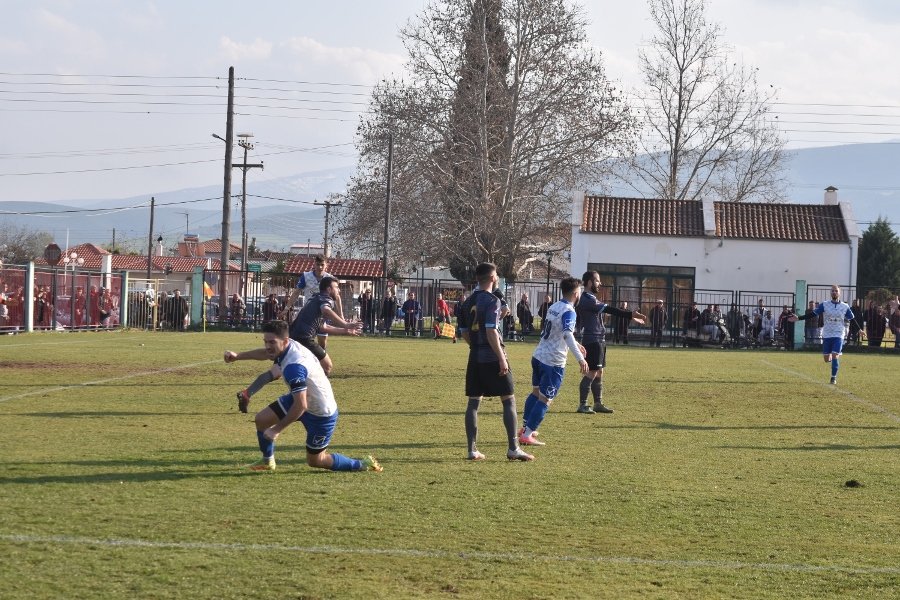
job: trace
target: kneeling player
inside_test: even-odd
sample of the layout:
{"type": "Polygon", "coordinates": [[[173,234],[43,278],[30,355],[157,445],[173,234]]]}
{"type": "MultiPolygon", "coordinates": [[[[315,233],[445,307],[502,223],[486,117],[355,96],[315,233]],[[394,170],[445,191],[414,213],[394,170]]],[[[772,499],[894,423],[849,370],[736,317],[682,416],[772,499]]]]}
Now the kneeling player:
{"type": "Polygon", "coordinates": [[[254,471],[274,471],[276,467],[274,456],[275,441],[281,432],[296,421],[300,421],[306,429],[307,464],[312,467],[340,471],[382,471],[380,464],[371,455],[359,460],[327,451],[338,417],[338,410],[331,385],[316,357],[297,342],[288,338],[288,325],[283,321],[272,321],[262,325],[264,348],[237,353],[226,350],[224,356],[227,363],[239,360],[274,360],[290,391],[256,414],[255,420],[259,445],[263,459],[249,467],[254,471]]]}

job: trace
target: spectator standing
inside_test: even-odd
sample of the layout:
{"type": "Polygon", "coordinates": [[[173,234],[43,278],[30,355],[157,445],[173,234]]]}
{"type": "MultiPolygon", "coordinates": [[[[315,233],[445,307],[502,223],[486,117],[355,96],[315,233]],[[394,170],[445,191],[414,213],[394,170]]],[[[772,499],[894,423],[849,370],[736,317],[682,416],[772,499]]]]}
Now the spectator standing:
{"type": "Polygon", "coordinates": [[[815,301],[809,301],[807,309],[802,320],[804,320],[804,332],[805,342],[807,345],[818,344],[820,337],[820,331],[818,327],[818,315],[815,313],[816,305],[815,301]]]}
{"type": "Polygon", "coordinates": [[[91,285],[89,290],[88,299],[88,309],[90,321],[90,326],[95,327],[100,324],[99,307],[99,303],[100,295],[95,285],[91,285]]]}
{"type": "Polygon", "coordinates": [[[115,307],[115,303],[111,295],[111,290],[102,286],[99,294],[98,303],[100,326],[105,328],[110,326],[110,320],[115,307]]]}
{"type": "Polygon", "coordinates": [[[534,319],[530,307],[528,295],[527,293],[523,293],[519,302],[516,307],[518,320],[520,324],[522,336],[528,335],[532,332],[534,327],[533,323],[534,319]]]}
{"type": "Polygon", "coordinates": [[[887,329],[887,319],[884,315],[882,307],[873,300],[871,300],[865,312],[865,327],[869,346],[876,347],[880,347],[887,329]]]}
{"type": "Polygon", "coordinates": [[[373,332],[374,308],[374,301],[371,289],[366,289],[358,298],[358,302],[360,309],[360,317],[363,324],[363,331],[369,333],[373,332]]]}
{"type": "Polygon", "coordinates": [[[83,287],[79,286],[76,290],[76,294],[74,300],[74,321],[72,325],[73,328],[85,325],[85,312],[87,299],[85,295],[83,287]]]}
{"type": "Polygon", "coordinates": [[[171,321],[173,329],[177,331],[185,331],[185,321],[188,314],[188,306],[185,298],[181,296],[181,291],[176,288],[172,298],[168,299],[168,308],[167,312],[168,316],[171,321]]]}
{"type": "Polygon", "coordinates": [[[683,347],[687,347],[688,332],[692,331],[697,332],[699,326],[700,316],[700,312],[695,301],[685,310],[682,321],[682,343],[683,347]]]}
{"type": "Polygon", "coordinates": [[[894,348],[900,348],[900,302],[896,299],[895,299],[889,321],[890,330],[894,336],[894,348]]]}
{"type": "Polygon", "coordinates": [[[793,313],[793,312],[789,306],[785,305],[783,307],[783,311],[779,317],[777,327],[777,331],[782,335],[786,349],[793,349],[794,345],[793,341],[794,333],[794,321],[789,320],[793,313]]]}
{"type": "Polygon", "coordinates": [[[9,310],[8,305],[9,301],[8,286],[5,282],[0,287],[0,328],[4,328],[8,325],[9,319],[9,310]]]}
{"type": "Polygon", "coordinates": [[[406,336],[418,336],[417,328],[419,316],[421,312],[421,304],[416,300],[416,296],[415,292],[408,292],[407,299],[402,306],[402,310],[404,314],[404,330],[406,336]]]}
{"type": "Polygon", "coordinates": [[[860,344],[862,331],[864,331],[864,312],[860,304],[860,300],[858,298],[853,300],[851,308],[854,314],[854,318],[850,320],[848,342],[852,342],[856,345],[860,344]]]}
{"type": "Polygon", "coordinates": [[[775,327],[777,322],[777,319],[773,317],[770,310],[765,310],[760,320],[758,339],[759,344],[761,345],[774,342],[775,327]]]}
{"type": "Polygon", "coordinates": [[[383,331],[386,336],[390,336],[393,322],[397,314],[397,302],[393,290],[388,290],[386,298],[383,300],[382,305],[381,314],[383,331]]]}
{"type": "Polygon", "coordinates": [[[650,344],[651,348],[654,344],[657,348],[661,346],[662,335],[667,319],[666,312],[663,299],[657,299],[655,306],[649,311],[648,318],[651,330],[650,344]]]}
{"type": "Polygon", "coordinates": [[[541,326],[543,329],[543,322],[546,317],[549,307],[552,303],[551,296],[549,295],[545,295],[545,299],[539,308],[538,315],[541,320],[541,326]]]}
{"type": "Polygon", "coordinates": [[[270,293],[263,303],[262,308],[263,323],[266,323],[270,321],[276,320],[280,307],[280,306],[275,293],[270,293]]]}
{"type": "Polygon", "coordinates": [[[765,306],[764,299],[759,297],[758,304],[751,314],[751,318],[753,330],[752,336],[758,340],[763,326],[763,320],[765,317],[768,310],[765,306]]]}
{"type": "Polygon", "coordinates": [[[733,344],[740,340],[743,321],[743,316],[736,304],[733,303],[730,308],[726,316],[726,325],[733,344]]]}
{"type": "Polygon", "coordinates": [[[456,319],[457,324],[456,329],[455,335],[453,343],[456,343],[457,339],[461,337],[460,325],[461,319],[461,312],[466,299],[467,299],[467,294],[463,291],[459,299],[456,303],[453,310],[453,314],[456,319]]]}
{"type": "MultiPolygon", "coordinates": [[[[620,341],[627,346],[628,343],[628,332],[631,320],[625,317],[618,316],[614,318],[614,343],[618,344],[620,341]]],[[[619,308],[623,311],[628,311],[628,301],[622,301],[619,308]]]]}
{"type": "Polygon", "coordinates": [[[231,323],[232,328],[240,326],[244,317],[245,303],[242,297],[237,293],[235,293],[231,296],[229,304],[231,323]]]}

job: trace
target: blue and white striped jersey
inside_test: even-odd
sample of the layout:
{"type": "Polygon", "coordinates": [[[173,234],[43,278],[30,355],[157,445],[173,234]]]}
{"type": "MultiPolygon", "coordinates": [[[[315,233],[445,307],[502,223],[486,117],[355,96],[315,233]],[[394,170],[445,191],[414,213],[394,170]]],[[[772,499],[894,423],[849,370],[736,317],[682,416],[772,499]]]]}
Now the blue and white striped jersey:
{"type": "Polygon", "coordinates": [[[841,301],[828,300],[819,304],[814,310],[814,314],[823,315],[824,325],[822,333],[822,338],[829,338],[844,337],[845,322],[853,319],[854,315],[849,305],[841,301]]]}

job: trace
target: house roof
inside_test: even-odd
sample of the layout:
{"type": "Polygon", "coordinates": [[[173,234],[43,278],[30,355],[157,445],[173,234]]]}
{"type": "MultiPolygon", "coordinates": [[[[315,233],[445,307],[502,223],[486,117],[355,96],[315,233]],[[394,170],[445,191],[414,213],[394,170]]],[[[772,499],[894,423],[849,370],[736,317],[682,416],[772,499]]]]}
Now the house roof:
{"type": "MultiPolygon", "coordinates": [[[[205,253],[221,254],[222,248],[221,239],[213,239],[197,244],[202,248],[205,253]]],[[[231,250],[231,253],[240,253],[242,249],[240,245],[229,242],[229,246],[231,250]]]]}
{"type": "MultiPolygon", "coordinates": [[[[715,233],[718,238],[824,242],[848,242],[849,238],[840,205],[808,205],[714,202],[715,233]]],[[[703,203],[699,201],[586,196],[580,230],[584,233],[693,237],[704,237],[703,203]]]]}
{"type": "MultiPolygon", "coordinates": [[[[329,258],[327,272],[341,279],[354,279],[363,280],[379,278],[382,276],[382,266],[381,261],[375,260],[329,258]]],[[[311,271],[315,262],[314,258],[303,256],[298,256],[285,262],[285,272],[292,273],[301,273],[311,271]]]]}
{"type": "Polygon", "coordinates": [[[716,236],[730,238],[793,241],[841,242],[850,241],[840,206],[836,205],[811,205],[736,203],[716,202],[716,236]]]}
{"type": "MultiPolygon", "coordinates": [[[[151,273],[164,273],[167,266],[171,267],[173,273],[192,273],[195,266],[206,267],[209,262],[211,269],[219,269],[219,261],[205,258],[193,257],[153,256],[151,273]]],[[[134,255],[111,255],[111,268],[112,272],[125,271],[147,272],[147,257],[134,255]]],[[[84,255],[84,264],[77,268],[81,270],[98,271],[102,269],[103,255],[84,255]]],[[[35,259],[35,264],[47,265],[44,259],[35,259]]],[[[239,269],[230,263],[228,268],[233,271],[239,269]]],[[[57,266],[61,268],[62,263],[57,266]]]]}
{"type": "Polygon", "coordinates": [[[608,197],[603,196],[585,196],[581,231],[587,233],[604,233],[665,236],[703,236],[704,230],[702,207],[701,202],[686,200],[666,200],[608,197]]]}

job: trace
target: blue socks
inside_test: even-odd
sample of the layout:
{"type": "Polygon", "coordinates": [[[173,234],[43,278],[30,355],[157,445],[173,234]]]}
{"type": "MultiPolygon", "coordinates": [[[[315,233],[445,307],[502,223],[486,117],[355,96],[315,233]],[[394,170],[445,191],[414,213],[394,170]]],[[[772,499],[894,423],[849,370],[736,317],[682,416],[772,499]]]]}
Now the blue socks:
{"type": "Polygon", "coordinates": [[[335,453],[331,454],[333,461],[331,469],[333,471],[358,471],[362,469],[362,464],[360,460],[347,457],[341,454],[335,453]]]}
{"type": "Polygon", "coordinates": [[[528,416],[524,421],[525,426],[532,431],[536,431],[544,419],[546,414],[549,409],[549,405],[542,402],[536,398],[533,406],[528,416]]]}
{"type": "Polygon", "coordinates": [[[839,367],[839,361],[836,357],[832,359],[831,364],[831,371],[832,377],[836,377],[839,367]]]}
{"type": "Polygon", "coordinates": [[[535,404],[539,402],[536,396],[532,392],[526,399],[524,404],[523,415],[523,424],[527,426],[530,416],[535,404]]]}
{"type": "Polygon", "coordinates": [[[264,459],[269,459],[274,457],[274,449],[275,443],[264,436],[262,431],[257,431],[258,443],[264,459]]]}

